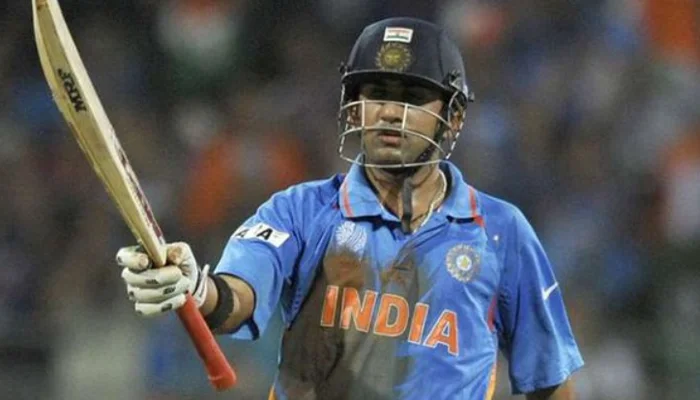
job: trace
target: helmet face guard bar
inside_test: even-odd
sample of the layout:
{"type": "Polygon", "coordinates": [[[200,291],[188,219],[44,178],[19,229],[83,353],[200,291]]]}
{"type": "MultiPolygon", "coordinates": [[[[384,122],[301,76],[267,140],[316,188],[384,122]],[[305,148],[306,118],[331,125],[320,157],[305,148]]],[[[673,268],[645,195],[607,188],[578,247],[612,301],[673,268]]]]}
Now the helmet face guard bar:
{"type": "Polygon", "coordinates": [[[465,101],[460,101],[459,92],[455,92],[448,101],[445,110],[446,117],[419,106],[403,102],[384,100],[360,100],[350,101],[346,97],[343,89],[342,101],[338,117],[338,153],[340,158],[351,163],[372,168],[397,169],[416,167],[438,163],[442,160],[449,159],[455,147],[463,124],[466,105],[465,101]],[[398,133],[402,139],[401,156],[401,163],[374,163],[366,159],[365,133],[373,131],[389,131],[398,133]],[[367,126],[366,111],[367,105],[375,105],[382,106],[386,104],[393,104],[403,108],[401,125],[383,125],[367,126]],[[437,126],[434,139],[407,127],[408,113],[410,109],[429,115],[437,121],[437,126]],[[419,156],[407,159],[408,154],[405,148],[408,138],[416,138],[426,142],[426,148],[419,156]],[[458,118],[458,126],[454,126],[448,121],[454,121],[458,118]]]}

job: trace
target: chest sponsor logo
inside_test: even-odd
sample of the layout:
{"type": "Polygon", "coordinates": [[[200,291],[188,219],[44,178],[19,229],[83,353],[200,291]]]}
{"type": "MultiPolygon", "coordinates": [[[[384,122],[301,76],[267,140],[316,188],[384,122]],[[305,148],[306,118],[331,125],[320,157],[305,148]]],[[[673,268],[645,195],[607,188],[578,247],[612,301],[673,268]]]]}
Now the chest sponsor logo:
{"type": "Polygon", "coordinates": [[[445,261],[447,269],[451,276],[461,282],[469,282],[479,272],[481,260],[480,254],[471,246],[464,244],[458,244],[450,249],[447,253],[445,261]]]}
{"type": "Polygon", "coordinates": [[[280,247],[289,237],[289,233],[279,231],[264,223],[259,223],[252,226],[243,226],[239,228],[233,233],[232,238],[241,239],[255,239],[262,240],[271,244],[276,247],[280,247]]]}
{"type": "Polygon", "coordinates": [[[338,327],[344,330],[353,329],[357,331],[387,337],[400,337],[405,334],[407,342],[431,348],[442,346],[452,355],[459,356],[459,346],[458,317],[456,312],[448,309],[443,310],[434,322],[428,324],[428,319],[430,308],[428,304],[417,302],[411,311],[408,301],[403,297],[398,295],[368,290],[361,292],[354,288],[348,287],[342,288],[336,285],[328,285],[326,288],[321,317],[320,325],[327,328],[338,327]]]}

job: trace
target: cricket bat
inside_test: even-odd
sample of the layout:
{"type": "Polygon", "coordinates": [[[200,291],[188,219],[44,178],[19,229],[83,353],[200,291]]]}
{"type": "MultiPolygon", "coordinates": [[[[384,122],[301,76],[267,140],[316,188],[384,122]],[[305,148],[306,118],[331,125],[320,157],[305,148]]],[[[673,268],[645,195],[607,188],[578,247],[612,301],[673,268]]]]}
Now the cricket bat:
{"type": "MultiPolygon", "coordinates": [[[[83,152],[104,185],[111,198],[118,208],[124,220],[137,240],[147,252],[157,266],[163,266],[166,262],[166,242],[146,197],[108,118],[88,75],[66,24],[57,0],[32,0],[34,34],[42,68],[55,102],[83,152]]],[[[217,390],[225,390],[236,384],[236,376],[189,293],[185,305],[177,310],[177,314],[184,325],[206,367],[210,381],[217,390]]]]}

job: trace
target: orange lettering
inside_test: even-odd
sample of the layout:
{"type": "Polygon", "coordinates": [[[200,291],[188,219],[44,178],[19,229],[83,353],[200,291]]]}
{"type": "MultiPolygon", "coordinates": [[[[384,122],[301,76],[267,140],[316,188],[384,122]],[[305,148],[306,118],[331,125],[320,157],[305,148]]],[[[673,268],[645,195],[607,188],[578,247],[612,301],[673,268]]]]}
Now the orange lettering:
{"type": "Polygon", "coordinates": [[[375,334],[383,336],[396,337],[401,335],[405,330],[408,324],[409,315],[409,308],[407,300],[400,296],[391,294],[382,294],[379,310],[374,329],[375,334]],[[395,310],[395,317],[393,322],[389,321],[393,310],[395,310]]]}
{"type": "MultiPolygon", "coordinates": [[[[455,355],[459,355],[459,335],[457,319],[457,315],[454,311],[444,310],[429,331],[424,340],[420,340],[424,337],[430,305],[418,302],[411,311],[407,300],[401,296],[392,294],[381,294],[380,303],[375,314],[375,308],[379,293],[368,289],[361,294],[356,288],[346,287],[342,290],[342,299],[340,307],[339,327],[347,331],[353,326],[358,331],[368,333],[374,319],[374,334],[387,337],[399,337],[409,328],[407,341],[434,349],[440,344],[445,345],[449,353],[455,355]]],[[[336,322],[338,311],[338,303],[341,287],[329,284],[326,288],[322,307],[320,325],[324,327],[334,327],[336,322]]]]}
{"type": "Polygon", "coordinates": [[[458,346],[457,317],[455,312],[447,310],[444,310],[441,314],[438,320],[434,325],[423,344],[428,347],[434,348],[439,344],[447,345],[448,352],[454,355],[458,355],[458,346]]]}
{"type": "Polygon", "coordinates": [[[423,334],[425,323],[429,308],[429,305],[422,303],[416,303],[408,337],[408,341],[412,343],[419,344],[423,334]]]}
{"type": "Polygon", "coordinates": [[[356,288],[343,288],[343,297],[340,327],[345,330],[349,329],[351,320],[355,321],[355,328],[359,331],[368,332],[370,326],[375,303],[376,303],[377,292],[369,290],[365,291],[365,296],[362,302],[360,302],[360,296],[356,288]]]}
{"type": "Polygon", "coordinates": [[[321,326],[326,327],[333,327],[334,325],[336,315],[339,287],[335,285],[329,285],[326,289],[323,306],[321,320],[321,326]]]}

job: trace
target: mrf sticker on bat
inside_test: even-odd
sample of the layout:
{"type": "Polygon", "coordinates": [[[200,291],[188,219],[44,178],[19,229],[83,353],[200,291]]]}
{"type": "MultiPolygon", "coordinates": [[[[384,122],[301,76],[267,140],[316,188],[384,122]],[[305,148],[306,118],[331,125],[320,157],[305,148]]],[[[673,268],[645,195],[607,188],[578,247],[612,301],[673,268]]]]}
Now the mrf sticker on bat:
{"type": "Polygon", "coordinates": [[[276,247],[280,247],[289,237],[289,233],[279,231],[264,223],[259,223],[252,226],[242,226],[235,231],[232,236],[233,239],[255,239],[262,240],[271,244],[276,247]]]}
{"type": "Polygon", "coordinates": [[[61,80],[66,95],[73,106],[74,110],[77,112],[86,112],[87,108],[84,100],[79,90],[73,74],[69,71],[65,71],[59,67],[56,72],[61,80]]]}

